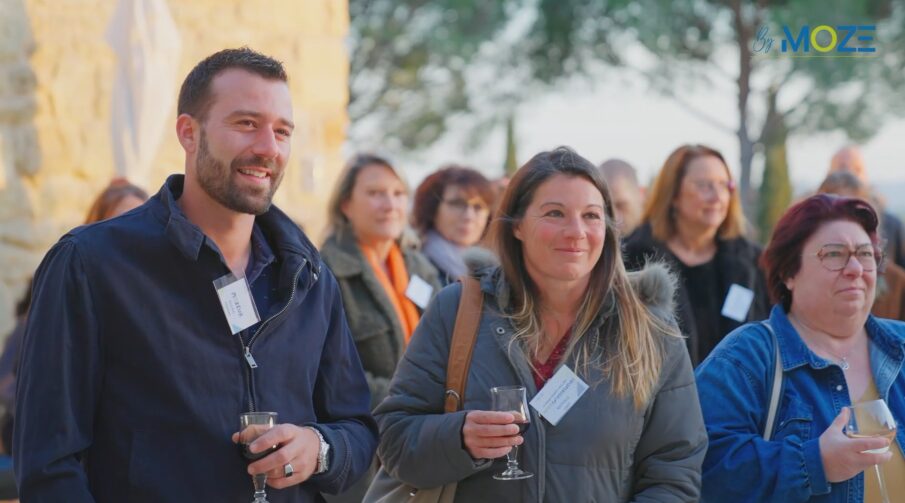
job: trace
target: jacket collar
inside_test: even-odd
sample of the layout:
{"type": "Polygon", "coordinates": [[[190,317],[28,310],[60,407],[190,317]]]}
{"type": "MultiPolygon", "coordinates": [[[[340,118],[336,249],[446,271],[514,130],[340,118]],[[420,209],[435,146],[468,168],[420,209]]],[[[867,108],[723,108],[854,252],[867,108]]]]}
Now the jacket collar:
{"type": "Polygon", "coordinates": [[[330,264],[331,271],[338,278],[345,278],[360,275],[364,272],[365,263],[365,259],[350,229],[343,228],[338,230],[326,240],[323,249],[329,250],[330,264]]]}
{"type": "MultiPolygon", "coordinates": [[[[305,283],[309,287],[316,281],[320,273],[320,255],[298,226],[286,215],[275,206],[271,206],[269,211],[256,217],[254,224],[260,228],[281,265],[278,286],[281,290],[291,290],[300,268],[306,267],[310,270],[305,283]]],[[[206,243],[219,254],[217,247],[197,226],[188,219],[176,202],[182,194],[184,185],[184,175],[176,175],[169,176],[158,193],[152,199],[152,211],[164,223],[166,236],[175,247],[189,260],[197,262],[202,248],[206,243]]]]}
{"type": "MultiPolygon", "coordinates": [[[[187,259],[196,261],[207,238],[198,226],[190,221],[176,202],[182,194],[184,185],[184,175],[175,174],[168,177],[161,189],[154,197],[160,204],[156,212],[165,221],[167,237],[187,259]]],[[[276,254],[282,258],[287,254],[299,255],[310,263],[315,264],[319,263],[319,256],[316,249],[294,222],[284,213],[275,206],[271,206],[269,211],[256,217],[255,224],[260,227],[276,254]]]]}
{"type": "MultiPolygon", "coordinates": [[[[804,365],[809,365],[813,368],[818,369],[833,365],[809,349],[791,323],[782,306],[778,304],[773,307],[770,315],[769,322],[776,333],[781,353],[784,371],[788,371],[804,365]]],[[[871,353],[877,350],[899,361],[905,358],[905,340],[883,325],[884,322],[869,314],[865,327],[872,346],[871,353]]],[[[871,361],[875,360],[872,354],[871,361]]]]}
{"type": "MultiPolygon", "coordinates": [[[[333,233],[325,242],[322,249],[329,250],[330,260],[330,268],[336,278],[346,278],[365,274],[365,267],[369,268],[352,230],[347,227],[342,227],[333,233]]],[[[413,256],[413,249],[397,242],[401,251],[406,268],[409,275],[417,273],[415,269],[415,260],[413,256]]]]}

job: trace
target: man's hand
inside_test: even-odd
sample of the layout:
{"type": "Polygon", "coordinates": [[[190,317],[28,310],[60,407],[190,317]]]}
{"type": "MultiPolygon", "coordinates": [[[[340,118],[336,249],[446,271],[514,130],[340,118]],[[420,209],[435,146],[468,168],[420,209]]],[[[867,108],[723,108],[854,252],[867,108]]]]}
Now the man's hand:
{"type": "MultiPolygon", "coordinates": [[[[259,437],[249,445],[249,450],[253,453],[265,451],[271,446],[278,445],[279,449],[267,456],[248,465],[248,473],[252,475],[267,473],[267,484],[273,488],[280,489],[292,486],[305,481],[312,475],[316,468],[320,445],[320,441],[316,433],[307,427],[302,427],[292,424],[278,424],[259,437]],[[287,463],[291,464],[294,472],[291,477],[285,477],[284,472],[284,467],[287,463]]],[[[239,436],[237,432],[232,436],[233,442],[238,442],[239,436]]]]}

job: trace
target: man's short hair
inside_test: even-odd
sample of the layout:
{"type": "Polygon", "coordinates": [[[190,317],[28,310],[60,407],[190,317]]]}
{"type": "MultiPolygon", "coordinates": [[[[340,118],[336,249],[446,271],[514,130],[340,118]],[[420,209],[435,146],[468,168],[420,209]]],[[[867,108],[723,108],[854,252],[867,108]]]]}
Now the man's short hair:
{"type": "Polygon", "coordinates": [[[189,114],[200,122],[204,121],[212,103],[211,82],[219,73],[232,68],[238,68],[270,80],[288,81],[287,75],[281,62],[246,47],[235,49],[225,49],[209,56],[197,64],[189,73],[182,84],[179,95],[176,115],[189,114]]]}
{"type": "Polygon", "coordinates": [[[612,183],[616,179],[621,177],[626,179],[632,183],[637,187],[639,184],[636,171],[632,165],[627,162],[620,159],[610,159],[603,162],[599,167],[601,172],[608,183],[612,183]]]}

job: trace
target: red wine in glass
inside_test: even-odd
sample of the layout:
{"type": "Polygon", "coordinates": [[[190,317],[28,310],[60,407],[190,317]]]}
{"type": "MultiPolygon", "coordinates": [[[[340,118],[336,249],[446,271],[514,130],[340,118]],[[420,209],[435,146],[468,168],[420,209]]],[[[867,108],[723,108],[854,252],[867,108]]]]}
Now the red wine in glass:
{"type": "Polygon", "coordinates": [[[249,447],[250,444],[239,444],[240,452],[243,457],[250,463],[262,458],[276,451],[279,447],[275,446],[260,452],[256,453],[250,452],[249,447]]]}

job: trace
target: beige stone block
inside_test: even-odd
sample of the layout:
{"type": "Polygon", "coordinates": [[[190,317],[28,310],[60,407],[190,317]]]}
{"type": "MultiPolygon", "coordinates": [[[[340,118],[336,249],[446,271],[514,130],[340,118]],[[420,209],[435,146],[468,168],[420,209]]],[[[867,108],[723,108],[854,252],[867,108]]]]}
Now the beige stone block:
{"type": "MultiPolygon", "coordinates": [[[[109,126],[110,98],[115,60],[103,36],[116,4],[115,0],[0,0],[0,260],[7,266],[0,279],[0,335],[11,327],[13,295],[24,281],[49,248],[64,232],[81,223],[88,206],[113,173],[109,126]]],[[[284,61],[290,73],[292,95],[299,127],[288,172],[276,203],[306,227],[316,241],[322,227],[327,196],[342,162],[340,151],[346,122],[348,62],[343,43],[349,25],[346,0],[269,0],[249,2],[230,0],[195,0],[188,2],[167,1],[182,38],[179,80],[202,58],[222,48],[247,45],[284,61]]],[[[168,174],[183,172],[184,155],[170,127],[151,172],[149,192],[155,193],[168,174]]],[[[175,123],[175,104],[170,118],[175,123]]]]}

